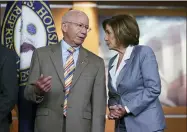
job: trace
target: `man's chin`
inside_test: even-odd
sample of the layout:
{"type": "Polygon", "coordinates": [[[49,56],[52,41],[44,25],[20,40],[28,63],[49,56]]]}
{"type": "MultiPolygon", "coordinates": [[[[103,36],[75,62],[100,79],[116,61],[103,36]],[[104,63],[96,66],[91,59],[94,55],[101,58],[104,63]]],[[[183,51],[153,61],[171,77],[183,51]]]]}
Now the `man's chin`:
{"type": "Polygon", "coordinates": [[[75,43],[76,46],[80,46],[84,43],[83,42],[79,43],[81,42],[77,43],[75,43]]]}
{"type": "Polygon", "coordinates": [[[74,43],[78,46],[83,44],[84,40],[82,39],[80,39],[78,40],[74,43]]]}

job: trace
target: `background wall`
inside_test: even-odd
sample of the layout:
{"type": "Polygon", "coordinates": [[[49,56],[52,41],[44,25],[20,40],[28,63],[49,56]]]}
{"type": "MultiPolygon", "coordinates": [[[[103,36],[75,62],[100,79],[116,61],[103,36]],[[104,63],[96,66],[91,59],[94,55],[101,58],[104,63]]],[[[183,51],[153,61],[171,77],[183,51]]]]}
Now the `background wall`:
{"type": "MultiPolygon", "coordinates": [[[[183,66],[181,66],[185,76],[181,79],[179,74],[179,83],[175,83],[176,82],[171,83],[171,87],[172,85],[177,84],[175,90],[171,93],[172,99],[169,100],[175,100],[175,105],[171,105],[163,102],[163,107],[165,114],[167,125],[166,132],[186,132],[187,130],[186,126],[187,122],[186,117],[186,95],[184,95],[186,92],[186,64],[186,19],[187,11],[184,5],[187,3],[181,2],[119,2],[70,2],[58,2],[50,1],[51,8],[54,19],[59,40],[63,37],[61,30],[61,18],[65,12],[72,8],[81,10],[85,12],[89,16],[90,20],[90,25],[92,29],[85,41],[83,45],[86,48],[105,59],[107,69],[107,59],[115,53],[113,52],[109,52],[104,43],[103,38],[103,31],[101,27],[101,23],[104,18],[109,17],[113,15],[127,13],[133,14],[139,21],[139,25],[142,24],[140,18],[145,22],[146,20],[143,16],[152,17],[166,17],[170,19],[170,24],[176,24],[172,27],[175,27],[177,22],[182,22],[182,27],[176,29],[170,30],[164,35],[160,26],[160,24],[165,21],[161,18],[159,24],[151,24],[155,28],[152,32],[154,37],[154,30],[158,28],[160,30],[156,36],[160,35],[165,38],[168,33],[173,34],[166,40],[170,40],[172,42],[163,42],[159,43],[153,39],[149,41],[150,46],[154,49],[159,48],[159,44],[161,45],[160,48],[164,44],[173,42],[178,47],[182,45],[182,50],[175,52],[175,45],[170,53],[179,53],[179,62],[181,62],[183,66]],[[183,93],[183,101],[181,104],[178,98],[182,96],[183,93]],[[178,38],[179,41],[175,42],[174,38],[178,38]],[[185,86],[185,88],[181,89],[180,85],[185,86]]],[[[114,122],[107,120],[106,125],[106,132],[113,132],[114,122]]],[[[1,23],[3,18],[5,7],[5,2],[0,2],[0,21],[1,23]]],[[[15,111],[13,111],[14,119],[13,131],[17,132],[17,119],[15,111]]],[[[146,44],[146,39],[141,38],[140,41],[142,44],[146,44]]],[[[165,74],[167,78],[172,77],[174,73],[172,74],[165,74]]],[[[170,57],[170,61],[176,61],[175,57],[170,57]]],[[[162,56],[159,57],[160,54],[158,52],[157,59],[162,58],[162,56]]],[[[144,27],[140,32],[143,32],[144,27]]],[[[163,39],[162,37],[157,40],[163,39]]],[[[167,55],[166,58],[167,61],[167,55]]]]}

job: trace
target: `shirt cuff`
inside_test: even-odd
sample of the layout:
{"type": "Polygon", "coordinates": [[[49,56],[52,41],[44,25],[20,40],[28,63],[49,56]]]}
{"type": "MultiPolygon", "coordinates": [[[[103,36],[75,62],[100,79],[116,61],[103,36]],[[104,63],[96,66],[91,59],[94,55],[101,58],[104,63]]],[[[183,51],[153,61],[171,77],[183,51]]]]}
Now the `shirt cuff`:
{"type": "Polygon", "coordinates": [[[129,115],[130,111],[126,105],[125,107],[124,107],[127,113],[128,113],[129,115]]]}

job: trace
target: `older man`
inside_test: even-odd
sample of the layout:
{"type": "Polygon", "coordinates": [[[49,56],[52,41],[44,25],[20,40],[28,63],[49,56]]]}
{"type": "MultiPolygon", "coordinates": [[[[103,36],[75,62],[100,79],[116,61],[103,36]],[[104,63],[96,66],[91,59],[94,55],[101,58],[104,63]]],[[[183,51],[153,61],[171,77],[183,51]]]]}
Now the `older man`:
{"type": "Polygon", "coordinates": [[[29,80],[28,84],[25,90],[25,95],[26,99],[31,100],[38,103],[35,122],[35,132],[81,132],[104,132],[105,126],[106,91],[105,84],[105,77],[104,60],[87,50],[82,47],[83,42],[87,36],[87,34],[90,30],[89,25],[89,20],[86,14],[80,11],[76,10],[70,10],[63,16],[62,21],[62,30],[64,38],[59,44],[41,48],[37,49],[33,54],[30,73],[29,80]]]}

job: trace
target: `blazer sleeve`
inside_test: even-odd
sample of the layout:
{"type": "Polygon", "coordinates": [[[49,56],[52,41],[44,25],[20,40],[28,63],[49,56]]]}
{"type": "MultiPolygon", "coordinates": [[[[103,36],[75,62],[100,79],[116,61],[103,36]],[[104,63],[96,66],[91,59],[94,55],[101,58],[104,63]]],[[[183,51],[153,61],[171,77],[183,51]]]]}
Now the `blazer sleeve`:
{"type": "Polygon", "coordinates": [[[105,72],[104,61],[102,60],[100,60],[99,67],[99,71],[98,69],[97,74],[96,76],[92,93],[92,132],[104,132],[105,128],[105,123],[106,107],[106,87],[105,72]]]}
{"type": "Polygon", "coordinates": [[[29,77],[27,85],[24,91],[24,97],[28,100],[32,101],[36,103],[39,103],[43,101],[43,96],[39,96],[40,91],[33,85],[38,79],[39,78],[41,73],[40,68],[40,64],[37,50],[35,50],[32,57],[30,69],[29,73],[29,77]]]}
{"type": "Polygon", "coordinates": [[[110,87],[111,87],[111,83],[110,74],[109,72],[111,68],[110,68],[113,62],[117,55],[113,57],[112,57],[109,62],[108,77],[108,98],[109,96],[108,101],[108,107],[119,104],[118,101],[119,103],[119,95],[118,95],[115,93],[111,92],[110,87]]]}
{"type": "Polygon", "coordinates": [[[18,92],[18,82],[17,73],[17,69],[16,60],[17,62],[16,56],[17,55],[12,52],[8,52],[6,58],[5,56],[4,62],[1,68],[2,72],[1,77],[1,83],[0,100],[0,122],[9,114],[14,107],[17,102],[18,92]]]}
{"type": "Polygon", "coordinates": [[[158,66],[155,55],[151,48],[146,46],[145,46],[141,52],[140,55],[140,67],[143,78],[143,82],[144,88],[140,94],[136,96],[126,104],[127,107],[133,115],[137,115],[146,109],[151,103],[157,99],[161,92],[161,83],[159,74],[158,70],[158,66]]]}
{"type": "Polygon", "coordinates": [[[108,107],[116,105],[120,104],[118,102],[120,101],[118,101],[119,99],[118,95],[117,95],[113,93],[109,90],[108,93],[109,98],[108,101],[108,107]],[[118,98],[118,99],[117,100],[117,98],[118,98]]]}

